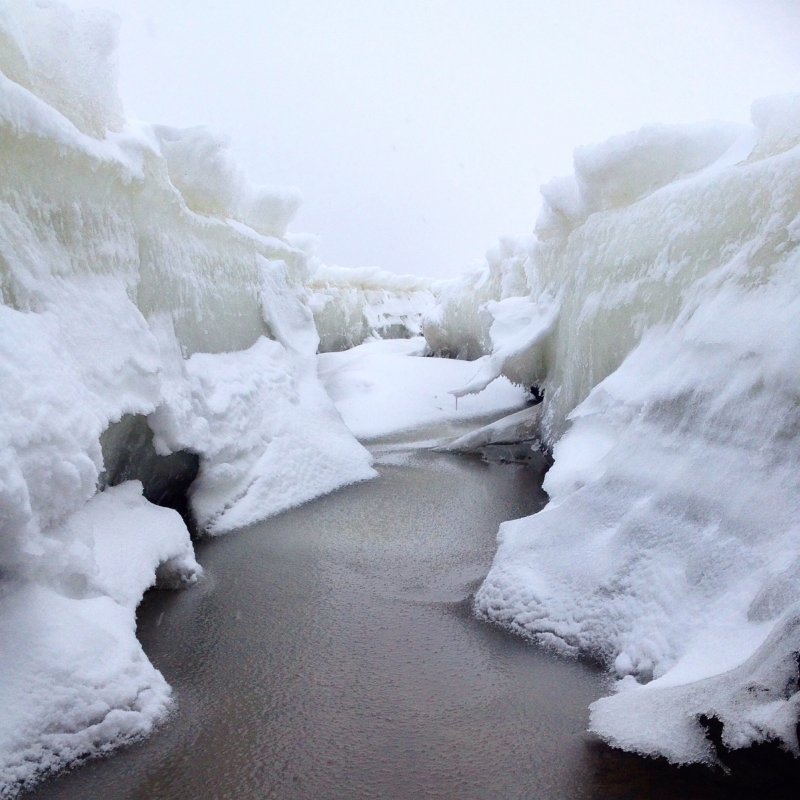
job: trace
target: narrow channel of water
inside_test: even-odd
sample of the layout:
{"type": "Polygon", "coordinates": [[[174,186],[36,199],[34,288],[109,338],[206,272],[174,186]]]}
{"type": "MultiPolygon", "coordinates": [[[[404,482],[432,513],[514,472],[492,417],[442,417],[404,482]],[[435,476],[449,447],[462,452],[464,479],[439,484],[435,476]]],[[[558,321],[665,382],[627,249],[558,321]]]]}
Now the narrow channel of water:
{"type": "Polygon", "coordinates": [[[275,798],[290,800],[446,798],[450,799],[709,798],[733,797],[730,785],[701,771],[680,771],[610,750],[586,736],[587,705],[604,691],[602,676],[589,666],[555,657],[472,617],[469,598],[491,563],[498,523],[536,511],[544,503],[540,474],[529,467],[485,464],[477,459],[421,452],[384,459],[378,479],[343,490],[234,535],[202,543],[197,549],[208,579],[188,591],[150,594],[140,608],[139,635],[149,656],[174,687],[178,703],[174,716],[151,739],[43,785],[32,797],[41,800],[235,798],[275,798]]]}

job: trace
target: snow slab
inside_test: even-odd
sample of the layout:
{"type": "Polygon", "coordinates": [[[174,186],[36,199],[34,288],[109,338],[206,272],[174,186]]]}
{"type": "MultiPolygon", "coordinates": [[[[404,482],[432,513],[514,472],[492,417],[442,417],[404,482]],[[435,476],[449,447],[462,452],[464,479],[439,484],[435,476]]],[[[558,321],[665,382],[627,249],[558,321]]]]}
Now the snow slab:
{"type": "Polygon", "coordinates": [[[542,410],[541,405],[527,407],[477,429],[464,434],[441,446],[440,449],[449,451],[462,453],[477,452],[488,445],[507,444],[513,444],[525,441],[534,442],[538,436],[542,410]]]}

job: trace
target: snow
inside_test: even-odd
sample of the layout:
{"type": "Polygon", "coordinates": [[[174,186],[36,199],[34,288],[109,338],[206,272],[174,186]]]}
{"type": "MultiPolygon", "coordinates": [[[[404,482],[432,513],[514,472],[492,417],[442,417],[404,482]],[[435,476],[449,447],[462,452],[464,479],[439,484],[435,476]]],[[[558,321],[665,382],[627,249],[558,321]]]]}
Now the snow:
{"type": "Polygon", "coordinates": [[[703,716],[721,721],[723,742],[732,749],[770,740],[797,754],[798,682],[796,621],[800,606],[796,580],[800,558],[800,492],[798,484],[800,369],[800,97],[782,97],[756,102],[752,127],[649,128],[576,153],[576,178],[547,185],[537,239],[506,241],[488,257],[486,269],[448,288],[426,323],[426,337],[433,349],[482,356],[487,377],[498,371],[545,391],[539,435],[553,447],[554,465],[544,481],[551,502],[539,514],[501,526],[494,563],[475,600],[478,613],[565,654],[587,653],[606,664],[619,690],[592,705],[591,729],[614,745],[678,762],[713,761],[717,757],[699,721],[703,716]],[[509,316],[502,336],[495,335],[496,311],[504,305],[530,311],[509,316]],[[534,307],[547,322],[538,334],[534,307]]]}
{"type": "Polygon", "coordinates": [[[455,400],[450,391],[466,381],[477,367],[469,362],[425,357],[425,340],[418,337],[410,340],[380,340],[366,343],[347,351],[319,354],[319,373],[325,387],[346,425],[361,441],[368,442],[421,429],[432,429],[441,437],[447,426],[499,416],[525,405],[527,394],[503,377],[492,383],[482,394],[455,400]]]}
{"type": "Polygon", "coordinates": [[[716,162],[748,131],[744,126],[724,123],[706,124],[684,126],[650,125],[637,131],[614,137],[599,145],[576,148],[574,155],[575,176],[558,178],[542,187],[543,207],[536,225],[536,234],[542,241],[554,235],[563,235],[584,222],[592,213],[626,206],[683,176],[691,174],[716,162]]]}
{"type": "Polygon", "coordinates": [[[283,236],[300,203],[298,191],[276,187],[252,186],[231,156],[229,138],[220,136],[202,126],[188,129],[179,129],[167,126],[154,126],[153,130],[159,142],[166,161],[170,181],[180,192],[188,207],[199,213],[237,219],[264,236],[283,236]]]}
{"type": "Polygon", "coordinates": [[[96,9],[73,11],[61,3],[48,0],[29,2],[25,0],[4,0],[0,13],[0,72],[56,109],[82,132],[101,137],[107,130],[119,130],[123,122],[122,106],[116,88],[117,69],[116,52],[118,37],[118,20],[112,13],[96,9]]]}
{"type": "Polygon", "coordinates": [[[151,420],[157,451],[170,452],[185,449],[204,454],[199,474],[190,491],[192,508],[200,526],[209,533],[218,534],[239,528],[338,488],[342,483],[374,477],[368,454],[345,429],[316,378],[313,359],[305,362],[290,358],[287,349],[275,341],[261,337],[249,350],[226,354],[195,354],[183,364],[184,372],[174,383],[174,392],[151,420]]]}
{"type": "Polygon", "coordinates": [[[0,721],[0,767],[5,795],[21,785],[30,786],[39,774],[147,734],[168,712],[171,692],[164,678],[149,662],[135,636],[135,610],[145,590],[155,583],[157,567],[162,586],[195,582],[201,573],[185,525],[176,512],[150,504],[141,495],[141,484],[129,481],[97,495],[61,525],[47,531],[36,579],[5,586],[0,599],[0,699],[4,712],[0,721]]]}
{"type": "Polygon", "coordinates": [[[488,301],[483,308],[485,312],[491,319],[489,334],[491,352],[477,361],[481,368],[469,382],[454,392],[455,396],[461,397],[481,391],[500,375],[505,375],[523,384],[530,371],[530,354],[538,349],[553,329],[558,315],[559,305],[551,296],[544,294],[535,300],[523,297],[508,297],[498,301],[488,301]]]}
{"type": "Polygon", "coordinates": [[[474,453],[489,445],[510,444],[528,441],[533,446],[539,446],[538,435],[541,418],[541,407],[537,405],[527,407],[461,435],[441,446],[441,449],[453,452],[474,453]]]}
{"type": "MultiPolygon", "coordinates": [[[[105,466],[100,437],[124,418],[135,417],[150,427],[160,455],[186,449],[200,458],[200,473],[188,498],[200,531],[217,534],[243,526],[340,486],[374,476],[369,455],[343,424],[316,375],[317,333],[304,286],[310,270],[308,254],[281,236],[297,202],[296,192],[251,186],[231,159],[225,141],[202,129],[183,131],[124,122],[116,94],[113,63],[116,22],[105,14],[72,12],[58,3],[12,1],[0,8],[0,450],[0,696],[5,708],[0,728],[0,794],[6,795],[75,760],[101,754],[150,731],[169,711],[170,689],[147,659],[135,637],[135,608],[148,586],[189,583],[199,575],[186,525],[177,513],[154,506],[141,496],[141,485],[128,483],[98,492],[105,466]]],[[[126,438],[105,436],[109,463],[120,461],[126,438]]],[[[149,454],[124,453],[133,473],[149,454]]]]}
{"type": "Polygon", "coordinates": [[[421,335],[423,316],[433,308],[436,294],[442,282],[410,275],[399,275],[372,268],[351,269],[326,265],[315,259],[308,284],[309,300],[320,336],[320,352],[336,351],[356,346],[371,338],[408,338],[421,335]]]}

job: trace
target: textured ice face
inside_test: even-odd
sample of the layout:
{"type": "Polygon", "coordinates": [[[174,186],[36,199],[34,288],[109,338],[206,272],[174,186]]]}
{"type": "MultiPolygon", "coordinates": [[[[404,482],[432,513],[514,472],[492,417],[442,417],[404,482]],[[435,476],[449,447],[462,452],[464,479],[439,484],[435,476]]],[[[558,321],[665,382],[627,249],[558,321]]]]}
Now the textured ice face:
{"type": "Polygon", "coordinates": [[[502,526],[495,563],[476,599],[479,612],[567,652],[586,652],[602,659],[621,680],[620,693],[594,704],[592,728],[617,745],[683,762],[715,758],[698,719],[713,716],[723,723],[722,741],[735,748],[771,738],[796,751],[797,665],[792,652],[798,598],[791,577],[800,553],[797,480],[800,314],[800,167],[798,97],[757,102],[753,128],[649,128],[576,153],[576,180],[548,185],[544,241],[520,242],[517,249],[445,294],[428,332],[430,342],[456,351],[462,328],[465,342],[482,341],[484,376],[463,389],[477,389],[497,373],[544,388],[542,433],[554,448],[555,464],[544,484],[552,500],[543,513],[502,526]],[[533,313],[512,315],[511,309],[541,306],[543,297],[552,298],[553,321],[545,332],[532,325],[533,313]],[[500,275],[518,276],[523,263],[525,288],[504,292],[500,275]]]}
{"type": "Polygon", "coordinates": [[[320,336],[320,352],[326,352],[342,350],[359,345],[369,338],[407,338],[421,335],[423,316],[433,308],[436,295],[443,283],[412,275],[399,275],[372,268],[349,269],[325,265],[314,258],[308,283],[309,301],[320,336]]]}

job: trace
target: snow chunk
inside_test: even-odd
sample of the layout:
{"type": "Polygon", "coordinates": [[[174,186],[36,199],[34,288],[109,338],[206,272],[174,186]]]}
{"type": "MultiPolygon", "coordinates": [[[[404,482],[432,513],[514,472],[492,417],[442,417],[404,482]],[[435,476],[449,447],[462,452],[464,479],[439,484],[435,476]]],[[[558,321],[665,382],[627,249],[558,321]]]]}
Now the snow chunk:
{"type": "Polygon", "coordinates": [[[285,235],[287,227],[294,217],[301,203],[301,195],[296,189],[273,186],[255,186],[249,185],[245,190],[237,215],[241,221],[263,235],[281,237],[285,235]]]}
{"type": "Polygon", "coordinates": [[[295,189],[251,185],[230,152],[230,139],[216,134],[204,126],[182,129],[160,125],[153,128],[166,160],[170,180],[191,210],[201,214],[236,219],[264,236],[283,236],[289,223],[300,205],[300,195],[295,189]]]}
{"type": "Polygon", "coordinates": [[[455,452],[469,453],[478,452],[487,445],[510,444],[526,441],[535,442],[538,438],[541,413],[541,406],[537,405],[520,410],[460,436],[444,445],[439,449],[455,452]]]}
{"type": "Polygon", "coordinates": [[[780,154],[800,144],[800,94],[763,98],[756,101],[751,107],[751,118],[759,134],[758,143],[751,156],[752,160],[780,154]]]}
{"type": "Polygon", "coordinates": [[[7,583],[0,599],[0,698],[4,711],[0,724],[0,785],[9,791],[16,786],[31,786],[39,777],[68,763],[108,752],[111,747],[147,735],[166,714],[170,704],[170,687],[148,660],[135,636],[135,610],[145,590],[155,583],[157,569],[173,581],[194,582],[200,574],[186,526],[176,512],[149,504],[141,495],[141,483],[129,482],[99,494],[48,536],[47,549],[62,550],[61,542],[71,542],[68,568],[57,571],[55,582],[7,583]]]}
{"type": "Polygon", "coordinates": [[[501,374],[520,384],[530,381],[532,369],[531,354],[540,350],[543,342],[555,325],[559,308],[558,303],[547,294],[535,300],[521,297],[511,297],[498,301],[489,301],[483,308],[492,320],[489,332],[492,352],[478,361],[480,368],[477,374],[464,386],[452,392],[453,396],[460,397],[482,391],[501,374]]]}
{"type": "Polygon", "coordinates": [[[375,476],[368,454],[348,433],[316,378],[313,359],[297,362],[282,344],[262,337],[247,351],[223,354],[194,354],[165,390],[167,400],[151,417],[157,451],[166,452],[187,449],[202,455],[200,474],[190,490],[191,508],[201,528],[215,535],[252,523],[346,484],[375,476]]]}
{"type": "MultiPolygon", "coordinates": [[[[800,709],[797,648],[800,637],[800,606],[794,605],[778,620],[767,638],[756,636],[757,647],[749,646],[738,654],[738,662],[744,655],[752,653],[744,662],[730,671],[715,669],[712,677],[674,686],[666,677],[642,687],[634,683],[630,690],[596,701],[591,707],[591,726],[616,746],[650,755],[664,755],[675,763],[717,762],[717,755],[700,724],[701,719],[714,719],[722,724],[722,744],[729,749],[746,747],[754,742],[776,741],[781,743],[796,756],[800,755],[796,730],[800,709]]],[[[705,644],[705,658],[713,658],[712,641],[705,644]]]]}
{"type": "Polygon", "coordinates": [[[35,3],[22,0],[4,0],[0,13],[0,72],[42,99],[70,120],[80,131],[101,139],[108,130],[119,130],[123,124],[122,105],[117,92],[117,61],[116,54],[119,21],[115,15],[97,9],[73,11],[61,3],[44,0],[35,3]]]}
{"type": "Polygon", "coordinates": [[[165,126],[154,126],[153,130],[158,138],[167,164],[170,180],[179,191],[189,208],[199,213],[223,217],[233,217],[232,211],[243,190],[244,180],[243,174],[231,155],[229,138],[215,135],[208,128],[200,126],[184,129],[165,126]]]}
{"type": "Polygon", "coordinates": [[[593,213],[626,206],[683,176],[707,167],[723,155],[747,129],[743,126],[723,123],[691,125],[651,125],[634,132],[614,137],[599,145],[576,148],[574,155],[575,178],[558,178],[542,187],[543,207],[536,225],[536,234],[542,240],[554,235],[565,235],[593,213]]]}

